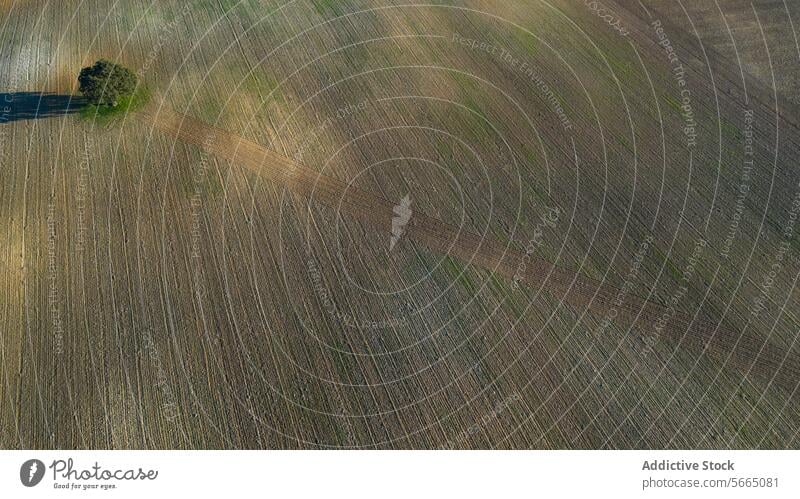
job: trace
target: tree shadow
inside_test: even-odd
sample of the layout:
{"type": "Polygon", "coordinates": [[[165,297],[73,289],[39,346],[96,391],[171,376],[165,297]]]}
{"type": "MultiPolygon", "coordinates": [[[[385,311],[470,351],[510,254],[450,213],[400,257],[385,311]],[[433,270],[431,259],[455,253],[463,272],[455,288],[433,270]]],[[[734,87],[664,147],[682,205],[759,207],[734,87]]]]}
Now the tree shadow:
{"type": "Polygon", "coordinates": [[[64,95],[41,92],[13,92],[11,93],[0,93],[0,125],[17,121],[57,117],[79,112],[87,104],[85,99],[80,96],[64,95]]]}

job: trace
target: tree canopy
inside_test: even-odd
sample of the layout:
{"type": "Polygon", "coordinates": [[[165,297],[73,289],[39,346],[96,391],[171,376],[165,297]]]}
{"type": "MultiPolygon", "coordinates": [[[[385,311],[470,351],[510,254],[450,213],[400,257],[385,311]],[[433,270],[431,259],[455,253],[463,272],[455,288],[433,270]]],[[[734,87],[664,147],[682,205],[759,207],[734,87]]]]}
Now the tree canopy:
{"type": "Polygon", "coordinates": [[[101,58],[94,65],[81,69],[78,79],[80,91],[91,104],[109,106],[113,107],[117,106],[121,99],[132,96],[136,88],[138,78],[131,70],[107,60],[101,58]]]}

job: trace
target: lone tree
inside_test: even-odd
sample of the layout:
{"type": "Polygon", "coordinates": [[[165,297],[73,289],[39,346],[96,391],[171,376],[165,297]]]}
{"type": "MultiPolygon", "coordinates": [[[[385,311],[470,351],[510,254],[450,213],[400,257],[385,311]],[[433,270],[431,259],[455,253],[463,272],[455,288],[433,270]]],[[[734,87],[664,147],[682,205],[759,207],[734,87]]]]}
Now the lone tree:
{"type": "Polygon", "coordinates": [[[132,71],[122,66],[101,58],[94,65],[81,69],[78,79],[80,91],[91,104],[116,107],[122,99],[131,97],[136,89],[137,77],[132,71]]]}

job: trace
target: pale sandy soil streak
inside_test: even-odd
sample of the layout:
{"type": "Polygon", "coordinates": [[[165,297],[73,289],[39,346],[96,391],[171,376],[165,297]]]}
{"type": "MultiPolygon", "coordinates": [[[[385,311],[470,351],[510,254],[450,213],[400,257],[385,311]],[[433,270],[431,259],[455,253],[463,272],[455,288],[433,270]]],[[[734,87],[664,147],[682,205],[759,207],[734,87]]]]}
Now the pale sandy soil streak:
{"type": "MultiPolygon", "coordinates": [[[[656,335],[655,324],[663,316],[670,318],[661,332],[666,338],[730,361],[744,371],[752,370],[767,380],[772,380],[791,393],[797,385],[800,373],[796,358],[772,344],[751,336],[746,336],[714,321],[677,311],[671,312],[662,304],[629,295],[619,304],[615,303],[621,289],[554,265],[540,258],[469,232],[415,211],[406,229],[410,237],[432,250],[450,255],[512,279],[516,276],[532,287],[542,286],[565,302],[579,310],[586,307],[602,317],[616,309],[616,321],[642,329],[646,328],[656,335]],[[526,267],[524,272],[518,273],[522,262],[526,267]]],[[[197,119],[162,108],[157,111],[148,108],[137,115],[143,121],[181,140],[203,148],[214,155],[242,165],[274,182],[285,185],[293,191],[382,228],[392,219],[394,202],[348,185],[341,181],[325,175],[260,145],[197,119]]]]}

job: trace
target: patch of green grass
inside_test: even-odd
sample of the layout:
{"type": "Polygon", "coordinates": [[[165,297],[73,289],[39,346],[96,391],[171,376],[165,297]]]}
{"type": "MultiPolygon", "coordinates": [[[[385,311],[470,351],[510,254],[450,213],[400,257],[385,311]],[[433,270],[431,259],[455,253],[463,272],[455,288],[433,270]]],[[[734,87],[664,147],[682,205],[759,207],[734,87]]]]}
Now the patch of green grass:
{"type": "Polygon", "coordinates": [[[215,98],[214,96],[204,95],[194,101],[194,110],[197,114],[198,118],[217,124],[223,117],[223,113],[225,110],[223,107],[223,103],[231,107],[234,103],[229,101],[226,103],[223,99],[215,98]]]}
{"type": "Polygon", "coordinates": [[[448,142],[438,138],[435,142],[435,148],[439,155],[443,159],[449,159],[454,156],[454,152],[451,144],[448,142]]]}
{"type": "Polygon", "coordinates": [[[788,240],[788,244],[793,248],[799,251],[800,251],[800,238],[799,238],[795,236],[788,240]]]}
{"type": "Polygon", "coordinates": [[[119,103],[115,106],[89,104],[82,108],[80,112],[81,118],[93,121],[95,124],[104,125],[120,117],[124,117],[127,113],[136,111],[144,106],[150,98],[150,91],[146,86],[140,85],[132,95],[120,99],[119,103]]]}
{"type": "MultiPolygon", "coordinates": [[[[539,153],[535,152],[527,151],[525,155],[525,159],[522,159],[518,165],[521,170],[524,178],[530,172],[535,171],[542,162],[539,158],[539,153]]],[[[534,182],[523,179],[522,183],[523,193],[532,194],[534,198],[540,202],[547,202],[548,198],[544,192],[540,190],[540,186],[534,182]]],[[[516,171],[512,170],[512,175],[516,177],[516,171]]]]}
{"type": "Polygon", "coordinates": [[[474,96],[486,97],[484,93],[477,82],[473,78],[457,72],[452,75],[457,82],[462,94],[461,104],[469,110],[469,118],[474,124],[475,131],[481,131],[487,138],[496,134],[492,126],[490,120],[479,105],[474,96]]]}
{"type": "Polygon", "coordinates": [[[670,107],[675,110],[680,114],[683,114],[682,104],[676,99],[670,95],[664,93],[663,98],[664,102],[670,107]]]}
{"type": "Polygon", "coordinates": [[[720,126],[724,135],[733,141],[739,141],[741,138],[741,132],[739,128],[735,125],[733,123],[729,122],[723,118],[720,122],[720,126]]]}
{"type": "Polygon", "coordinates": [[[312,5],[319,15],[325,16],[329,14],[336,16],[340,16],[342,12],[340,8],[341,0],[311,0],[312,5]]]}
{"type": "Polygon", "coordinates": [[[252,72],[243,81],[243,86],[247,91],[258,94],[265,104],[271,100],[280,104],[285,103],[285,99],[283,94],[280,89],[277,89],[278,85],[278,81],[266,74],[252,72]]]}
{"type": "Polygon", "coordinates": [[[633,155],[634,154],[635,154],[632,146],[624,136],[619,136],[618,139],[618,143],[623,146],[623,148],[633,155]]]}
{"type": "Polygon", "coordinates": [[[217,3],[224,13],[226,13],[232,10],[236,7],[240,5],[239,0],[217,0],[217,3]]]}
{"type": "Polygon", "coordinates": [[[443,267],[452,277],[457,279],[472,296],[477,292],[477,287],[470,277],[467,274],[466,269],[462,263],[448,255],[443,260],[443,267]]]}
{"type": "Polygon", "coordinates": [[[667,258],[664,261],[666,268],[671,276],[675,279],[676,282],[680,282],[682,280],[683,276],[682,272],[675,266],[671,259],[667,258]]]}
{"type": "Polygon", "coordinates": [[[239,0],[210,0],[212,1],[199,2],[199,6],[206,9],[210,10],[215,13],[219,10],[226,14],[232,10],[237,7],[241,7],[250,2],[243,2],[239,0]]]}
{"type": "Polygon", "coordinates": [[[683,276],[682,272],[677,268],[671,259],[667,257],[667,255],[662,252],[660,248],[654,245],[653,250],[656,255],[659,262],[663,262],[664,267],[667,272],[676,282],[680,282],[683,276]]]}
{"type": "Polygon", "coordinates": [[[634,74],[633,66],[630,61],[618,58],[612,51],[608,53],[604,53],[606,60],[618,78],[623,79],[632,77],[634,74]]]}
{"type": "Polygon", "coordinates": [[[570,103],[559,93],[557,92],[553,89],[553,94],[558,101],[565,113],[569,114],[571,107],[570,103]]]}
{"type": "Polygon", "coordinates": [[[490,120],[479,106],[471,98],[467,97],[464,105],[473,113],[470,113],[475,125],[475,130],[481,130],[486,137],[490,137],[496,134],[490,120]]]}
{"type": "Polygon", "coordinates": [[[533,54],[537,53],[539,48],[537,39],[532,34],[526,33],[521,33],[520,40],[522,43],[522,45],[526,50],[528,54],[533,54]]]}

